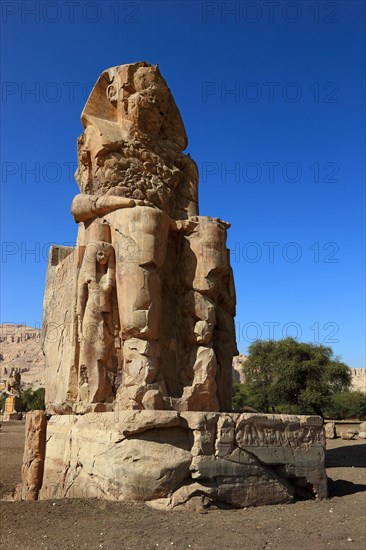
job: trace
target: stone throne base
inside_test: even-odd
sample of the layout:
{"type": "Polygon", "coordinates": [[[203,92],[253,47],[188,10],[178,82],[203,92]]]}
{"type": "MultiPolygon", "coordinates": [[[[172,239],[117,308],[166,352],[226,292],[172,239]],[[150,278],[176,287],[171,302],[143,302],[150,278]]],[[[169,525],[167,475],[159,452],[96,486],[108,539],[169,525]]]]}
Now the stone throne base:
{"type": "Polygon", "coordinates": [[[2,420],[5,422],[13,420],[22,420],[21,405],[20,397],[13,395],[6,397],[5,404],[5,408],[2,420]]]}
{"type": "MultiPolygon", "coordinates": [[[[48,422],[43,479],[38,481],[40,499],[72,498],[99,498],[108,500],[143,501],[156,508],[167,510],[191,504],[218,505],[241,507],[293,502],[296,498],[323,498],[327,496],[327,481],[324,465],[324,437],[321,419],[316,416],[304,416],[161,411],[117,411],[80,415],[53,415],[48,422]]],[[[23,468],[22,498],[33,498],[28,491],[38,483],[31,479],[32,463],[29,458],[23,468]]],[[[26,433],[27,441],[32,441],[32,428],[26,433]]]]}

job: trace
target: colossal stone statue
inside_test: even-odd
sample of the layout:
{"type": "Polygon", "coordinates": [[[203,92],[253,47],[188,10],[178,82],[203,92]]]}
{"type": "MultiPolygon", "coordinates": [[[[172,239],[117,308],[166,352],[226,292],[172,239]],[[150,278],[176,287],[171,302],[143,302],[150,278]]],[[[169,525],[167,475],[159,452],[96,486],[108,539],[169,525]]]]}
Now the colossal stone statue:
{"type": "Polygon", "coordinates": [[[5,421],[22,419],[22,407],[20,398],[21,394],[21,376],[19,368],[12,368],[9,376],[5,383],[4,393],[7,395],[5,402],[5,406],[3,418],[4,422],[5,421]]]}
{"type": "Polygon", "coordinates": [[[222,505],[238,507],[291,502],[298,497],[327,496],[322,418],[308,416],[231,413],[232,359],[237,352],[234,331],[235,293],[226,240],[228,224],[217,218],[198,215],[198,176],[195,162],[183,152],[188,142],[181,118],[170,91],[157,68],[144,62],[111,68],[101,74],[81,114],[84,131],[78,142],[79,163],[76,177],[80,190],[70,209],[79,227],[76,247],[51,247],[44,300],[43,348],[46,359],[46,410],[28,413],[21,485],[17,488],[17,499],[83,498],[90,497],[127,501],[147,501],[152,506],[166,511],[178,507],[222,505]]]}
{"type": "Polygon", "coordinates": [[[112,68],[101,74],[82,112],[83,133],[78,142],[79,163],[76,177],[81,193],[75,197],[71,209],[74,219],[79,224],[78,251],[69,249],[52,251],[45,299],[44,348],[49,376],[46,386],[47,410],[60,412],[123,409],[147,409],[228,411],[231,406],[231,361],[236,352],[234,323],[235,294],[226,241],[227,224],[218,219],[198,216],[198,175],[195,162],[182,152],[188,144],[185,129],[173,98],[157,67],[143,62],[112,68]],[[70,285],[65,315],[52,305],[62,277],[62,287],[70,285]],[[65,326],[60,326],[60,320],[67,318],[67,352],[58,345],[59,336],[65,348],[65,326]],[[62,389],[55,387],[56,373],[67,381],[62,389]],[[70,298],[76,303],[70,309],[70,298]]]}
{"type": "Polygon", "coordinates": [[[5,389],[5,393],[10,396],[14,396],[18,398],[20,397],[21,391],[21,375],[19,369],[12,368],[9,376],[7,380],[6,379],[5,389]]]}

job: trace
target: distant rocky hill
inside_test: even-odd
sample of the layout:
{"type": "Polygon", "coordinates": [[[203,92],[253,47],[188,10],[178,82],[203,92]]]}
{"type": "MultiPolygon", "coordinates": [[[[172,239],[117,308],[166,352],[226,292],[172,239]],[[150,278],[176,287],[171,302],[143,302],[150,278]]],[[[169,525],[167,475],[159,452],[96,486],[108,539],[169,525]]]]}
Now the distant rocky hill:
{"type": "Polygon", "coordinates": [[[4,382],[8,377],[13,368],[18,369],[21,374],[21,384],[24,389],[31,387],[35,389],[40,387],[44,387],[44,372],[45,364],[40,342],[41,333],[40,329],[35,328],[21,324],[14,324],[6,323],[0,325],[0,389],[4,382]]]}
{"type": "Polygon", "coordinates": [[[364,368],[351,368],[352,384],[352,390],[356,391],[360,391],[364,393],[366,393],[366,369],[364,368]]]}
{"type": "Polygon", "coordinates": [[[247,356],[243,354],[238,354],[240,355],[234,357],[233,360],[233,381],[239,383],[244,383],[245,381],[245,371],[243,367],[248,357],[249,356],[247,356]]]}

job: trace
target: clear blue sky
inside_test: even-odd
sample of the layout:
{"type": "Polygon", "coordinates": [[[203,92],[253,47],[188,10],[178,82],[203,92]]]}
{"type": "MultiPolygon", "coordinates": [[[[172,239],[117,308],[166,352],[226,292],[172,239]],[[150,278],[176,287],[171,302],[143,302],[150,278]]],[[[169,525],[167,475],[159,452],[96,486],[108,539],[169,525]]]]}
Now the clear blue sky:
{"type": "Polygon", "coordinates": [[[365,228],[364,207],[365,93],[364,66],[365,5],[363,1],[227,2],[173,1],[101,2],[3,2],[2,7],[2,146],[1,157],[2,179],[2,297],[1,322],[41,324],[47,250],[50,243],[69,244],[75,241],[76,227],[69,212],[71,200],[79,190],[72,176],[76,160],[76,138],[81,132],[80,113],[91,87],[102,70],[112,66],[143,60],[158,64],[180,108],[189,138],[188,151],[200,167],[200,214],[218,216],[232,223],[229,240],[237,292],[237,342],[242,353],[253,339],[293,335],[304,341],[327,343],[352,367],[364,367],[364,355],[364,239],[365,228]]]}

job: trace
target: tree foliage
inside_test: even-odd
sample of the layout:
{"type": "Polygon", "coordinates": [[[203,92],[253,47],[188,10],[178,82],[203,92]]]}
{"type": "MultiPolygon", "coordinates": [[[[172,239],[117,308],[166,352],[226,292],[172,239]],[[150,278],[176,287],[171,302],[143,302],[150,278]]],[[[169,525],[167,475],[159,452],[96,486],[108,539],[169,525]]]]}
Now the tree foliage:
{"type": "Polygon", "coordinates": [[[322,416],[324,408],[330,404],[335,393],[349,388],[351,381],[351,375],[348,366],[333,357],[332,349],[326,346],[299,342],[292,338],[288,338],[278,341],[256,341],[249,348],[249,357],[245,363],[246,383],[246,389],[241,390],[242,401],[246,398],[248,404],[263,412],[284,412],[283,407],[305,413],[312,411],[322,416]]]}
{"type": "Polygon", "coordinates": [[[358,419],[362,420],[366,418],[366,394],[359,391],[339,391],[334,393],[330,404],[325,409],[325,411],[327,418],[338,420],[343,419],[358,419]]]}
{"type": "Polygon", "coordinates": [[[232,403],[232,407],[235,412],[239,412],[243,411],[246,406],[250,406],[251,398],[246,384],[235,383],[233,384],[232,403]]]}
{"type": "Polygon", "coordinates": [[[45,410],[45,392],[44,388],[40,388],[34,391],[30,388],[21,393],[21,398],[20,396],[23,411],[40,410],[45,410]]]}
{"type": "Polygon", "coordinates": [[[0,411],[4,411],[5,407],[6,396],[5,393],[0,393],[0,411]]]}

